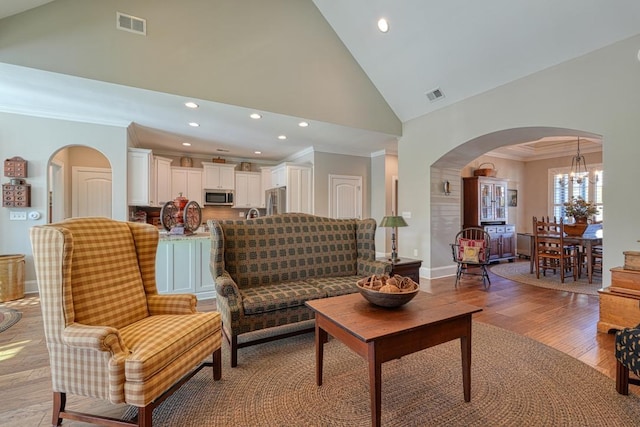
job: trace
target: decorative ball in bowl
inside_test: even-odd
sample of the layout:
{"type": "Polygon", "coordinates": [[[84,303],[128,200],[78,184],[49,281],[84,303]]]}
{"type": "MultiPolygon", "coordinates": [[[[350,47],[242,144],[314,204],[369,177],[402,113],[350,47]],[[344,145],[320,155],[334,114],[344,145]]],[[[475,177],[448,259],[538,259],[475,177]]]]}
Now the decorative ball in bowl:
{"type": "Polygon", "coordinates": [[[416,296],[419,291],[419,285],[410,278],[397,275],[390,277],[386,275],[380,276],[373,275],[369,277],[361,279],[356,283],[359,291],[364,298],[371,303],[377,306],[389,308],[399,307],[407,303],[416,296]]]}

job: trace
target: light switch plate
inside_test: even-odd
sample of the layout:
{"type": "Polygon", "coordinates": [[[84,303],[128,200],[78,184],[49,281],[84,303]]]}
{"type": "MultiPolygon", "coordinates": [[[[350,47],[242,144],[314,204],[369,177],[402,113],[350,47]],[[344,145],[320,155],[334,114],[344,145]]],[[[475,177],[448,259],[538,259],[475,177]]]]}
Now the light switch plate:
{"type": "Polygon", "coordinates": [[[27,213],[23,211],[14,211],[10,212],[10,220],[27,220],[27,213]]]}

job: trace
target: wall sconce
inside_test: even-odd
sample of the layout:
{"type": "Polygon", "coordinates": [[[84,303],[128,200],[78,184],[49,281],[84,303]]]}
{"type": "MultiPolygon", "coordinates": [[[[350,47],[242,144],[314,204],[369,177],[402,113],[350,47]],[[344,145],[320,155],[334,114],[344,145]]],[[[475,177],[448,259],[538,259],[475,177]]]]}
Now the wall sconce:
{"type": "Polygon", "coordinates": [[[446,196],[450,195],[450,182],[447,180],[446,179],[443,183],[443,191],[446,196]]]}

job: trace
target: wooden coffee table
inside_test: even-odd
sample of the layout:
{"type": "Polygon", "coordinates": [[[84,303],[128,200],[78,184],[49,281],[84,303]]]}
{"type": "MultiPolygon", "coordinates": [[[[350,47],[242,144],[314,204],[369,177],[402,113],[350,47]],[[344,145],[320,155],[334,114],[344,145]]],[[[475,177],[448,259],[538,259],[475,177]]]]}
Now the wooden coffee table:
{"type": "Polygon", "coordinates": [[[483,310],[480,308],[430,295],[420,291],[413,300],[399,308],[387,309],[375,306],[366,301],[359,293],[308,301],[306,303],[316,314],[315,330],[316,360],[316,381],[318,386],[322,386],[323,360],[323,347],[330,334],[368,361],[372,425],[379,426],[381,421],[381,366],[384,362],[459,338],[461,342],[463,391],[465,401],[469,403],[471,395],[471,348],[472,314],[483,310]]]}

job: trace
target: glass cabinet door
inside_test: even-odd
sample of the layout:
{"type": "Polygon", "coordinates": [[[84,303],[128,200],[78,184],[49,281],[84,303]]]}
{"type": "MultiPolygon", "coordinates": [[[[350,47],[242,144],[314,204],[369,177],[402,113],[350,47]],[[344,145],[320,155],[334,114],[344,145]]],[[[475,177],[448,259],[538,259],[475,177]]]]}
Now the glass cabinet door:
{"type": "Polygon", "coordinates": [[[491,221],[494,219],[493,194],[493,184],[481,183],[480,186],[480,221],[491,221]]]}
{"type": "Polygon", "coordinates": [[[506,198],[506,194],[507,190],[505,185],[501,184],[494,184],[494,200],[495,204],[494,217],[495,220],[506,220],[507,216],[506,198]]]}

